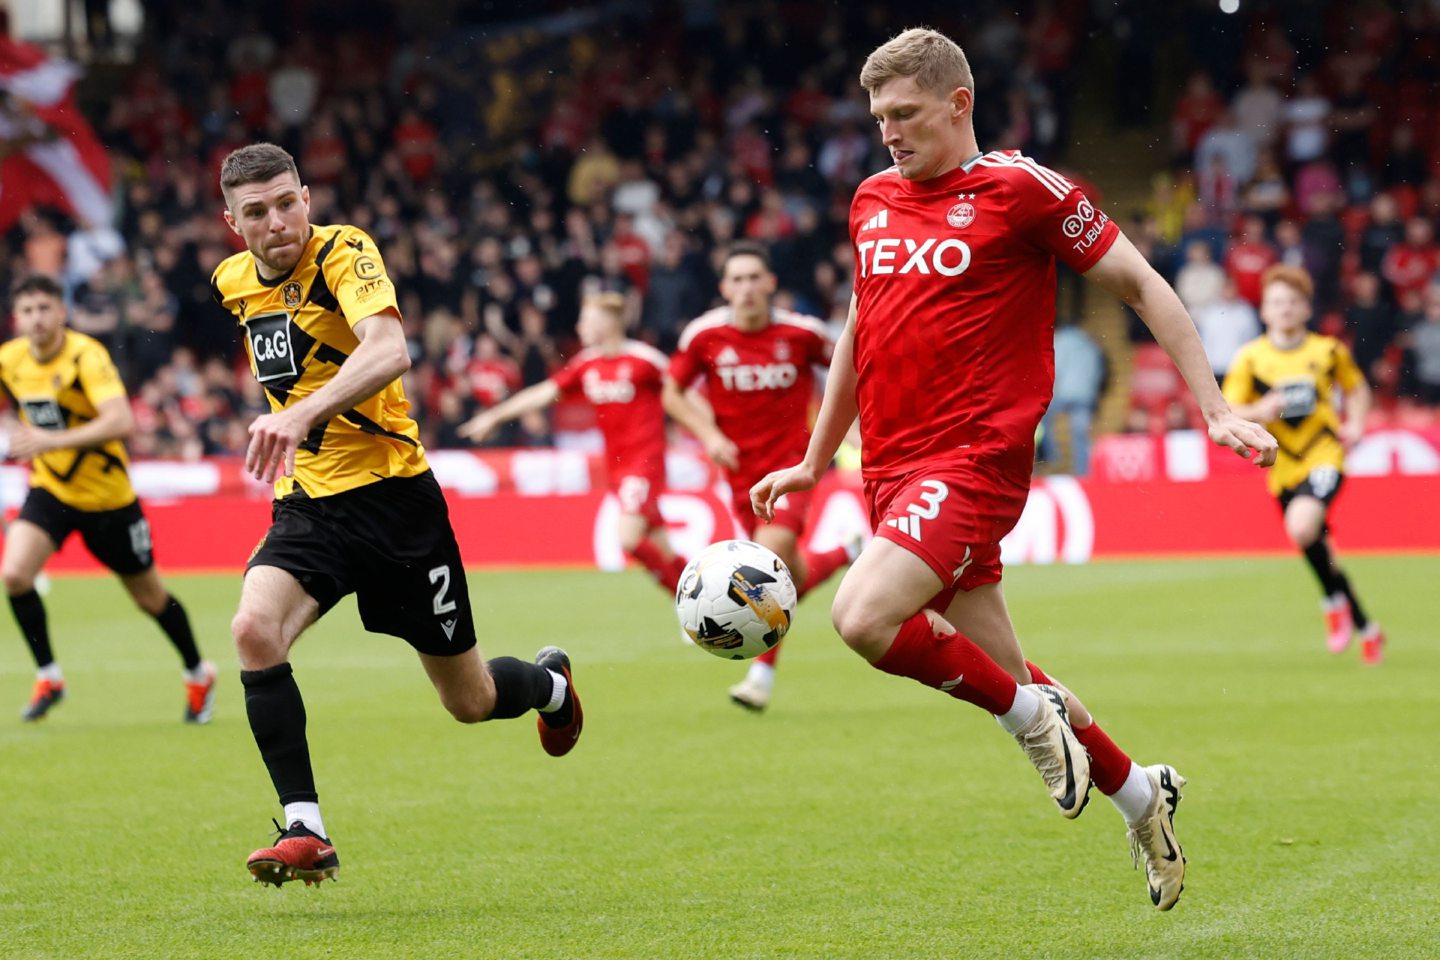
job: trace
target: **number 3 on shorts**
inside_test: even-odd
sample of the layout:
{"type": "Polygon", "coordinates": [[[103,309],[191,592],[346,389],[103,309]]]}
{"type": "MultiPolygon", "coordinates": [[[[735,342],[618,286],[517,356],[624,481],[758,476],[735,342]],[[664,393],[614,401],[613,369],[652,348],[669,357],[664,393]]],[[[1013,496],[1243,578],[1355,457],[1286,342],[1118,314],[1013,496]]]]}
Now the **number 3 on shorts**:
{"type": "Polygon", "coordinates": [[[645,477],[631,475],[623,478],[619,484],[618,497],[623,512],[631,514],[640,513],[649,495],[650,487],[649,481],[645,477]]]}
{"type": "Polygon", "coordinates": [[[937,480],[925,480],[920,484],[921,490],[918,496],[918,501],[910,503],[904,508],[910,516],[893,518],[885,522],[918,541],[922,541],[921,528],[922,521],[935,519],[940,514],[940,505],[948,496],[948,489],[945,484],[937,480]]]}

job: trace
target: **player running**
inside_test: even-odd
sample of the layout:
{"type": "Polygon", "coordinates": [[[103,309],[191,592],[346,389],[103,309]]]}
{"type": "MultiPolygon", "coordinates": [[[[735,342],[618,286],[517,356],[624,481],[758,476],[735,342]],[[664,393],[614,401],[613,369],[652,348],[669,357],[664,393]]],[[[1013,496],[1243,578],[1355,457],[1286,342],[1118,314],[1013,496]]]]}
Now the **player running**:
{"type": "Polygon", "coordinates": [[[1279,441],[1279,455],[1267,478],[1268,488],[1280,504],[1287,534],[1307,560],[1321,586],[1329,651],[1339,654],[1349,647],[1354,631],[1360,632],[1362,660],[1369,665],[1381,663],[1385,638],[1378,622],[1367,617],[1348,579],[1336,561],[1329,535],[1328,512],[1343,485],[1345,449],[1359,442],[1371,404],[1371,391],[1348,349],[1336,339],[1307,331],[1314,283],[1304,268],[1275,264],[1262,275],[1261,319],[1267,332],[1240,349],[1225,379],[1223,393],[1239,414],[1263,422],[1279,441]],[[1337,413],[1337,394],[1343,398],[1344,421],[1337,413]]]}
{"type": "Polygon", "coordinates": [[[20,714],[24,721],[38,721],[66,696],[62,672],[52,653],[46,608],[34,585],[47,560],[77,531],[91,555],[115,573],[136,604],[155,620],[182,658],[186,691],[184,722],[206,724],[212,717],[216,669],[200,656],[186,611],[162,582],[155,567],[150,528],[128,476],[128,457],[123,441],[135,428],[125,387],[105,347],[89,336],[67,329],[62,289],[52,278],[36,275],[20,281],[12,291],[13,311],[20,336],[0,346],[0,383],[21,421],[9,430],[8,457],[31,460],[30,490],[16,520],[6,527],[2,570],[13,614],[37,664],[37,676],[31,698],[20,714]]]}
{"type": "Polygon", "coordinates": [[[1181,892],[1186,864],[1172,825],[1185,780],[1169,765],[1138,766],[1110,740],[1074,695],[1024,658],[1001,592],[1000,540],[1015,524],[1028,497],[1035,430],[1052,394],[1056,258],[1132,305],[1179,366],[1205,414],[1211,439],[1264,466],[1274,461],[1275,439],[1231,411],[1219,392],[1193,324],[1174,293],[1106,216],[1072,182],[1016,153],[981,153],[973,130],[974,84],[966,57],[957,45],[936,31],[912,28],[872,51],[859,76],[894,166],[861,183],[851,205],[850,228],[856,266],[851,312],[835,351],[821,410],[802,463],[767,476],[751,490],[757,516],[769,519],[781,497],[814,487],[858,412],[862,438],[864,487],[875,535],[838,587],[832,621],[845,642],[879,670],[920,682],[989,711],[1026,751],[1065,817],[1081,813],[1093,780],[1123,814],[1136,860],[1143,858],[1151,902],[1162,911],[1174,905],[1181,892]]]}
{"type": "MultiPolygon", "coordinates": [[[[732,512],[755,541],[775,552],[789,567],[801,598],[852,559],[847,546],[817,553],[798,547],[813,501],[809,489],[786,496],[770,515],[758,520],[751,508],[748,490],[765,474],[802,456],[809,433],[810,405],[815,393],[814,366],[828,366],[834,345],[821,321],[772,306],[777,281],[763,247],[741,242],[731,247],[723,264],[720,291],[728,305],[710,311],[690,323],[681,334],[662,396],[666,411],[701,440],[710,458],[723,469],[732,491],[732,512]],[[704,379],[708,407],[692,400],[683,391],[704,379]]],[[[728,689],[732,701],[759,712],[770,703],[779,644],[752,661],[744,680],[728,689]]]]}
{"type": "Polygon", "coordinates": [[[584,301],[576,329],[584,349],[548,379],[527,388],[475,416],[458,431],[478,444],[504,423],[549,406],[565,396],[582,396],[593,406],[605,442],[608,486],[619,502],[618,534],[623,551],[643,565],[662,587],[673,594],[686,563],[671,547],[658,501],[665,484],[666,420],[660,399],[667,360],[663,353],[644,343],[624,337],[624,297],[614,292],[589,295],[584,301]]]}
{"type": "Polygon", "coordinates": [[[353,226],[311,226],[308,193],[288,152],[271,144],[254,144],[228,154],[220,170],[226,222],[248,248],[221,263],[212,277],[212,294],[241,326],[253,373],[266,390],[272,411],[252,422],[244,468],[275,487],[272,526],[250,557],[232,630],[240,658],[249,725],[285,812],[277,843],[251,853],[246,866],[256,880],[278,885],[297,878],[309,884],[337,875],[339,862],[321,818],[306,734],[307,715],[289,660],[290,648],[305,629],[353,591],[366,629],[399,637],[413,646],[444,707],[461,723],[516,718],[535,708],[542,747],[554,757],[569,753],[581,733],[583,715],[564,650],[544,647],[531,664],[508,656],[484,661],[478,652],[465,574],[442,492],[429,468],[399,380],[410,364],[394,287],[372,238],[353,226]]]}

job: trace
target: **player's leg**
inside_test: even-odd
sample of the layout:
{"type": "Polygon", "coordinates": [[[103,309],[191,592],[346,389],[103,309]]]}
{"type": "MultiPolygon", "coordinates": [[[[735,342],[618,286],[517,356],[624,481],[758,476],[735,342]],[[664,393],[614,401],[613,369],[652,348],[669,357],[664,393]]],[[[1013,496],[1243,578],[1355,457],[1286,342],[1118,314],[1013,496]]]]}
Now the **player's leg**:
{"type": "Polygon", "coordinates": [[[1348,582],[1338,568],[1325,533],[1327,506],[1322,499],[1309,493],[1308,481],[1284,505],[1284,523],[1287,535],[1304,556],[1322,591],[1322,606],[1327,626],[1327,646],[1334,653],[1342,652],[1349,646],[1356,623],[1355,613],[1348,595],[1348,582]]]}
{"type": "Polygon", "coordinates": [[[252,733],[284,811],[284,824],[275,845],[252,852],[246,866],[257,881],[278,885],[299,878],[308,885],[337,874],[339,863],[321,816],[306,734],[307,718],[303,700],[287,656],[296,639],[321,613],[321,603],[287,570],[263,564],[253,564],[245,575],[239,607],[231,625],[240,662],[247,714],[252,733]]]}
{"type": "MultiPolygon", "coordinates": [[[[778,555],[790,571],[797,590],[797,599],[802,598],[858,556],[859,542],[825,551],[810,551],[800,545],[800,538],[807,524],[813,497],[812,490],[787,494],[777,502],[773,522],[760,524],[753,529],[752,539],[778,555]]],[[[767,708],[773,694],[775,669],[783,642],[777,644],[751,662],[745,677],[728,691],[733,702],[757,712],[767,708]]],[[[732,504],[737,516],[753,518],[747,497],[737,496],[732,504]]]]}
{"type": "Polygon", "coordinates": [[[673,595],[686,562],[673,551],[665,532],[665,522],[659,508],[659,494],[664,482],[663,472],[652,475],[628,475],[620,478],[614,489],[620,505],[617,531],[623,552],[642,565],[661,587],[673,595]]]}
{"type": "Polygon", "coordinates": [[[36,578],[57,548],[51,534],[35,523],[22,518],[11,523],[6,530],[3,556],[0,560],[0,567],[15,620],[36,664],[37,675],[31,697],[21,712],[22,720],[31,721],[40,719],[64,697],[64,679],[51,647],[45,605],[35,587],[36,578]]]}
{"type": "Polygon", "coordinates": [[[512,657],[497,657],[486,663],[478,652],[468,584],[443,495],[432,475],[386,481],[384,513],[365,543],[366,559],[356,585],[357,606],[366,629],[399,637],[416,649],[443,705],[457,721],[468,723],[521,717],[533,709],[538,712],[537,727],[543,749],[555,757],[572,750],[583,728],[583,711],[574,684],[568,655],[556,646],[543,648],[532,663],[512,657]]]}
{"type": "Polygon", "coordinates": [[[1185,861],[1174,832],[1173,819],[1185,780],[1173,768],[1162,764],[1142,768],[1114,743],[1071,690],[1024,657],[998,581],[957,593],[944,615],[962,633],[970,637],[1018,681],[1053,687],[1063,697],[1072,729],[1089,756],[1092,782],[1109,798],[1125,820],[1133,850],[1139,851],[1145,862],[1147,883],[1154,905],[1167,910],[1176,903],[1183,885],[1185,861]]]}
{"type": "Polygon", "coordinates": [[[140,609],[152,617],[180,656],[183,666],[186,689],[186,702],[183,718],[185,722],[201,724],[209,722],[212,717],[217,670],[212,662],[201,658],[187,611],[168,590],[153,566],[144,572],[120,576],[122,583],[140,609]]]}
{"type": "Polygon", "coordinates": [[[201,658],[186,611],[164,586],[155,567],[150,527],[137,500],[127,507],[83,518],[78,527],[86,546],[95,558],[116,574],[136,605],[155,620],[182,660],[186,690],[186,700],[182,717],[188,723],[206,723],[211,719],[216,672],[213,664],[201,658]]]}
{"type": "MultiPolygon", "coordinates": [[[[732,702],[751,711],[760,712],[767,708],[772,698],[778,656],[783,645],[783,640],[751,661],[743,678],[727,690],[732,702]]],[[[786,564],[797,586],[797,597],[804,594],[799,588],[804,581],[806,573],[805,561],[797,547],[798,537],[794,528],[777,523],[756,525],[752,533],[752,539],[773,552],[786,564]]]]}
{"type": "Polygon", "coordinates": [[[834,626],[846,643],[879,670],[917,681],[974,704],[996,716],[1001,726],[1015,737],[1039,771],[1062,814],[1074,818],[1084,809],[1090,784],[1088,760],[1069,726],[1061,698],[1044,689],[1037,691],[1022,685],[971,639],[933,611],[922,608],[947,586],[930,562],[885,536],[878,536],[866,546],[841,583],[833,609],[834,626]]]}

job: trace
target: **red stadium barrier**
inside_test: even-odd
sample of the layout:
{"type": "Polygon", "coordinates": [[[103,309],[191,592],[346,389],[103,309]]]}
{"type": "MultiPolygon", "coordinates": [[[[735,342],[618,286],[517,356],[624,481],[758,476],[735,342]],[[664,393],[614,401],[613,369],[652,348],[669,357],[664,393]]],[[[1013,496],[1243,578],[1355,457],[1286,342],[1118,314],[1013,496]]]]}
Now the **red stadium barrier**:
{"type": "MultiPolygon", "coordinates": [[[[1108,556],[1289,553],[1274,500],[1267,495],[1260,472],[1251,468],[1242,474],[1216,476],[1204,482],[1178,482],[1162,478],[1131,482],[1055,477],[1037,479],[1022,519],[1003,545],[1005,563],[1079,563],[1108,556]]],[[[614,534],[615,499],[604,492],[600,464],[583,454],[547,451],[433,453],[433,461],[449,498],[453,521],[467,562],[474,567],[569,566],[622,567],[624,560],[614,534]]],[[[144,496],[162,569],[173,571],[237,571],[269,524],[267,490],[243,479],[237,462],[213,461],[196,464],[137,464],[133,475],[144,496]]],[[[1440,475],[1392,475],[1378,477],[1350,476],[1333,512],[1333,526],[1342,551],[1440,551],[1440,475]]],[[[679,450],[668,463],[672,488],[660,503],[678,550],[689,555],[711,540],[740,535],[723,488],[707,465],[693,454],[679,450]]],[[[820,549],[842,543],[849,533],[867,524],[856,474],[833,472],[823,482],[808,537],[820,549]]],[[[99,568],[75,539],[51,563],[55,571],[98,572],[99,568]]],[[[12,509],[23,495],[24,473],[13,467],[0,470],[0,491],[12,509]]]]}

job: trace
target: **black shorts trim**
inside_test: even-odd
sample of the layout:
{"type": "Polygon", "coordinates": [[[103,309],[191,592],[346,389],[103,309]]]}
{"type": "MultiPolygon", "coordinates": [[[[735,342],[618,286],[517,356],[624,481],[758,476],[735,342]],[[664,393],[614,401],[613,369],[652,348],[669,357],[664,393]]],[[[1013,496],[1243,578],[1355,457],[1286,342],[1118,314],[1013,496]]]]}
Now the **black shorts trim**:
{"type": "Polygon", "coordinates": [[[1295,498],[1302,496],[1312,497],[1319,500],[1328,508],[1339,494],[1345,479],[1343,472],[1334,467],[1323,466],[1315,468],[1300,482],[1280,492],[1277,497],[1282,509],[1286,509],[1295,498]]]}
{"type": "Polygon", "coordinates": [[[246,569],[267,565],[289,572],[319,604],[321,617],[349,593],[355,593],[361,618],[368,631],[400,637],[421,653],[440,656],[461,654],[476,645],[473,617],[464,570],[443,494],[431,471],[414,477],[393,477],[324,498],[311,498],[299,492],[272,504],[272,525],[248,561],[246,569]]]}
{"type": "Polygon", "coordinates": [[[151,530],[138,499],[123,507],[104,511],[85,511],[66,504],[46,489],[31,488],[17,518],[41,527],[59,550],[71,534],[78,531],[88,551],[101,563],[117,575],[128,576],[142,573],[154,568],[154,557],[151,530]]]}

